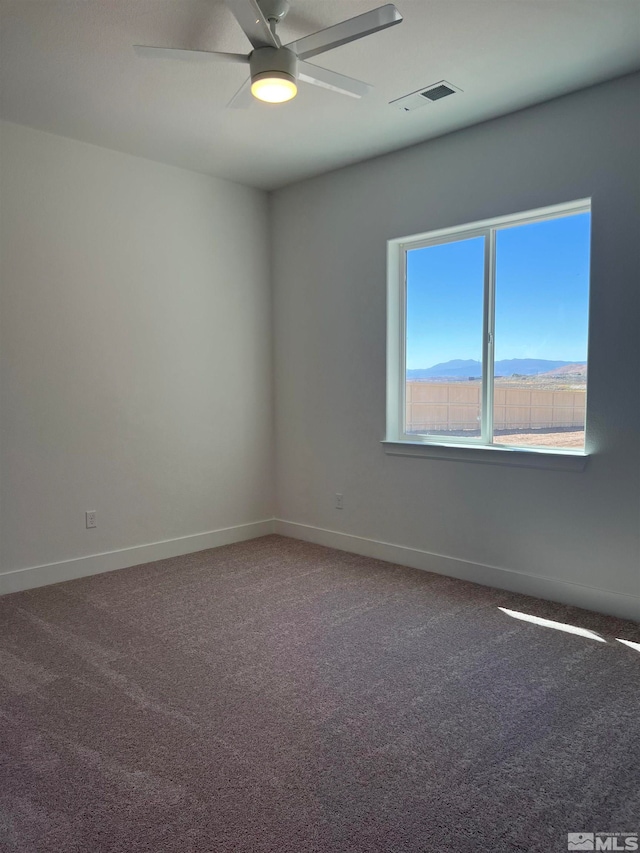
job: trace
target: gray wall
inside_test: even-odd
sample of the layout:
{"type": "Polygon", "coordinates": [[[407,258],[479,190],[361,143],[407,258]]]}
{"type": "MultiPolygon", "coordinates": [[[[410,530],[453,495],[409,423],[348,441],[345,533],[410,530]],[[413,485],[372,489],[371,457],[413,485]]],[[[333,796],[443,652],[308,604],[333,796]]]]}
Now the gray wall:
{"type": "Polygon", "coordinates": [[[640,617],[640,399],[639,115],[640,76],[634,75],[408,149],[286,188],[273,194],[271,212],[274,235],[274,320],[278,491],[277,510],[284,532],[393,557],[395,552],[362,545],[367,538],[434,555],[431,567],[510,586],[640,617]],[[583,473],[387,456],[380,443],[385,433],[385,264],[387,239],[592,196],[592,285],[587,438],[592,455],[583,473]],[[335,492],[344,492],[344,511],[334,509],[335,492]],[[486,566],[505,571],[487,574],[486,566]]]}
{"type": "MultiPolygon", "coordinates": [[[[266,193],[7,123],[0,137],[2,237],[0,470],[2,490],[1,573],[225,528],[272,518],[273,466],[271,331],[266,193]],[[98,510],[98,529],[85,531],[84,510],[98,510]]],[[[124,555],[109,563],[79,565],[72,574],[127,564],[124,555]]],[[[46,573],[37,582],[69,576],[68,569],[46,573]]],[[[185,551],[206,547],[207,541],[195,540],[179,546],[185,551]]],[[[141,562],[146,554],[135,554],[128,561],[141,562]]]]}
{"type": "Polygon", "coordinates": [[[198,534],[246,526],[246,536],[269,531],[274,509],[274,482],[279,531],[472,579],[640,618],[640,373],[639,74],[275,192],[270,200],[261,192],[6,123],[1,128],[0,478],[2,509],[0,580],[17,588],[219,544],[198,534]],[[586,197],[593,197],[592,290],[588,441],[592,454],[584,473],[387,456],[380,443],[385,430],[386,241],[391,238],[586,197]],[[31,567],[55,564],[29,581],[8,581],[31,567]],[[98,510],[98,529],[84,530],[84,512],[98,510]],[[134,549],[163,539],[174,543],[152,551],[134,549]],[[344,511],[334,509],[334,493],[344,493],[344,511]],[[271,295],[269,240],[273,245],[271,295]]]}

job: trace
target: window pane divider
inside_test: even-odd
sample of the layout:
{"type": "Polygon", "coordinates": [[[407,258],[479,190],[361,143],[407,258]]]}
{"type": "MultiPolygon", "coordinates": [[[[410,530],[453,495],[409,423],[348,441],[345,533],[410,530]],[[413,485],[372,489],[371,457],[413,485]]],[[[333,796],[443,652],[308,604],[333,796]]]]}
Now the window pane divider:
{"type": "Polygon", "coordinates": [[[495,346],[495,256],[495,229],[491,228],[485,233],[484,280],[484,305],[482,371],[482,390],[481,429],[482,443],[487,446],[493,443],[494,358],[495,346]]]}

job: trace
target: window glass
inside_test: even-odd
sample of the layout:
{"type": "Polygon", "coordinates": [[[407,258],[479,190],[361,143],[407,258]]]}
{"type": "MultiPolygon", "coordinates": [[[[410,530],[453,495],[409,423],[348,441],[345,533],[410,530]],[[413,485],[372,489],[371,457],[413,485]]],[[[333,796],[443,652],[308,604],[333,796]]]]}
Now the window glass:
{"type": "Polygon", "coordinates": [[[582,213],[496,230],[494,395],[493,432],[494,444],[583,449],[586,407],[590,214],[582,213]]]}
{"type": "Polygon", "coordinates": [[[484,261],[485,237],[476,237],[409,250],[406,257],[406,354],[405,433],[480,438],[481,431],[484,261]]]}

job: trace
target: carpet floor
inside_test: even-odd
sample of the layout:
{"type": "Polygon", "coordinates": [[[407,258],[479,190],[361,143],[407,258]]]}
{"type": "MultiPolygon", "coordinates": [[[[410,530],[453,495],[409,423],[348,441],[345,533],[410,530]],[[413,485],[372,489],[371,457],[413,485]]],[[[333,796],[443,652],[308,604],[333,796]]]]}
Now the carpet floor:
{"type": "Polygon", "coordinates": [[[618,642],[619,638],[640,644],[638,624],[271,535],[259,539],[0,598],[0,848],[13,853],[322,853],[550,853],[567,850],[567,832],[640,832],[640,649],[618,642]],[[515,618],[500,607],[596,632],[580,636],[515,618]]]}

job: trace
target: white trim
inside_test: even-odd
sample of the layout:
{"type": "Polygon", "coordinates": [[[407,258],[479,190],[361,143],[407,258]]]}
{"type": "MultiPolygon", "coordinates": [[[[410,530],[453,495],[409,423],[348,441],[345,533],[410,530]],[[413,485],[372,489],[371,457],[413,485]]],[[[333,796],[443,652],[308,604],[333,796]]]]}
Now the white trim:
{"type": "Polygon", "coordinates": [[[614,592],[546,576],[536,576],[515,570],[486,565],[430,552],[280,519],[275,519],[274,532],[286,536],[373,558],[472,582],[482,585],[559,602],[615,616],[640,622],[640,596],[614,592]]]}
{"type": "Polygon", "coordinates": [[[274,533],[274,519],[268,519],[207,532],[101,553],[48,564],[14,570],[0,574],[0,595],[16,592],[96,574],[107,572],[247,540],[274,533]]]}
{"type": "Polygon", "coordinates": [[[571,450],[536,448],[527,448],[505,445],[487,445],[467,443],[452,443],[450,439],[444,439],[439,442],[435,438],[429,441],[385,440],[381,442],[387,455],[433,458],[441,460],[458,461],[513,466],[518,467],[567,471],[583,471],[586,467],[589,456],[586,452],[571,450]]]}
{"type": "Polygon", "coordinates": [[[564,216],[571,213],[591,212],[591,198],[585,198],[574,201],[518,213],[505,215],[475,222],[434,230],[420,234],[394,238],[388,241],[388,245],[395,244],[402,248],[409,246],[415,248],[446,242],[449,237],[453,239],[463,239],[469,236],[474,236],[473,232],[481,232],[487,229],[517,226],[521,224],[564,216]]]}
{"type": "MultiPolygon", "coordinates": [[[[494,405],[495,313],[496,240],[496,232],[507,228],[585,213],[591,213],[591,198],[574,201],[446,228],[407,237],[394,238],[387,241],[387,412],[385,448],[387,452],[402,455],[424,455],[454,458],[458,461],[492,461],[488,456],[472,458],[464,455],[444,456],[428,452],[412,453],[398,448],[401,444],[461,447],[466,445],[502,451],[506,448],[496,441],[493,433],[494,405]],[[406,433],[406,330],[407,252],[480,237],[484,239],[484,261],[482,351],[481,434],[472,437],[426,434],[419,435],[406,433]]],[[[556,465],[534,464],[523,462],[524,467],[561,467],[556,465]]],[[[518,464],[511,456],[503,464],[518,464]]],[[[549,448],[554,454],[558,448],[549,448]]],[[[519,451],[527,448],[513,447],[519,451]]],[[[589,303],[592,291],[589,287],[589,303]]]]}
{"type": "Polygon", "coordinates": [[[403,265],[405,256],[398,244],[389,243],[388,249],[387,270],[388,291],[387,296],[387,381],[386,418],[388,434],[397,435],[404,431],[404,415],[402,409],[404,401],[404,390],[400,372],[405,361],[402,350],[405,344],[403,308],[405,290],[403,265]]]}
{"type": "Polygon", "coordinates": [[[481,406],[482,444],[493,444],[494,432],[494,375],[495,353],[495,291],[496,257],[496,234],[495,229],[488,229],[485,241],[484,304],[483,342],[482,363],[482,399],[481,406]]]}
{"type": "Polygon", "coordinates": [[[585,585],[483,564],[304,524],[274,518],[217,530],[54,563],[16,570],[0,574],[0,595],[11,593],[169,558],[260,537],[274,533],[381,560],[497,588],[560,602],[640,622],[640,596],[613,592],[585,585]]]}

